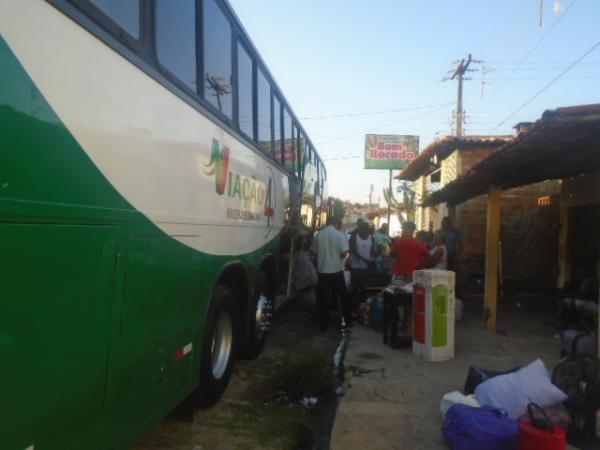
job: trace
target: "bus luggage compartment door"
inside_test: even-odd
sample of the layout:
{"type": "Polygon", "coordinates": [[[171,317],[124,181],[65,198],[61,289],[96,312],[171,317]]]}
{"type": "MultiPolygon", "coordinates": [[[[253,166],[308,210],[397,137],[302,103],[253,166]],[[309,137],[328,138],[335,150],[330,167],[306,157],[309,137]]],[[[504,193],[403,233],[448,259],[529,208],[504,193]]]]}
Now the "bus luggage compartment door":
{"type": "Polygon", "coordinates": [[[0,394],[2,406],[0,410],[0,449],[38,448],[87,449],[106,448],[109,432],[104,416],[111,315],[118,227],[102,226],[0,223],[0,246],[2,258],[0,266],[0,394]]]}

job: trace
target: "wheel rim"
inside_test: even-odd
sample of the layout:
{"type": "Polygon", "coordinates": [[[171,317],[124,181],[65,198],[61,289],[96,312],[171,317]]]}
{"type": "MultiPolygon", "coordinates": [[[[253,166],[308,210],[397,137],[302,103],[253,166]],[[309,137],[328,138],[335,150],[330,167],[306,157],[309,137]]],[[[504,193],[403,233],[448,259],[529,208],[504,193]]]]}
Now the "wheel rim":
{"type": "Polygon", "coordinates": [[[271,303],[265,293],[261,293],[258,298],[257,302],[255,318],[255,334],[259,340],[263,338],[266,334],[269,329],[271,324],[272,312],[272,308],[271,303]]]}
{"type": "Polygon", "coordinates": [[[233,339],[233,328],[232,319],[229,313],[222,311],[214,328],[212,337],[211,348],[212,373],[215,379],[220,379],[224,374],[227,368],[231,355],[233,339]]]}

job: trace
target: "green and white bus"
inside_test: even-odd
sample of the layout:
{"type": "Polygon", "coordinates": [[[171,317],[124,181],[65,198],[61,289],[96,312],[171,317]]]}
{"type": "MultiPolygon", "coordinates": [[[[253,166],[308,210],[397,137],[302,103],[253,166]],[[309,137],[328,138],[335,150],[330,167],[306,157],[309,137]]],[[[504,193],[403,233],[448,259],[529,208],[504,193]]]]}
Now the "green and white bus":
{"type": "Polygon", "coordinates": [[[303,217],[314,228],[324,208],[325,168],[292,110],[226,0],[1,0],[0,5],[0,251],[0,450],[65,450],[126,449],[184,400],[196,398],[201,405],[215,402],[227,386],[236,356],[257,357],[263,346],[276,294],[287,283],[290,242],[303,217]]]}

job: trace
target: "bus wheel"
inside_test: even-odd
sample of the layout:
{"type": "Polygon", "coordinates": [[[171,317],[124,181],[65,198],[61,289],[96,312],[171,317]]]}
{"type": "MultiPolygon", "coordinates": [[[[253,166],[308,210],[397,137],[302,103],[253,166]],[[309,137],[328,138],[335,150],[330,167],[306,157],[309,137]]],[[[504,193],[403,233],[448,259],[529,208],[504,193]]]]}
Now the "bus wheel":
{"type": "Polygon", "coordinates": [[[231,289],[220,284],[215,289],[206,321],[202,346],[202,353],[200,383],[198,390],[199,404],[205,407],[214,404],[221,396],[225,390],[231,377],[237,344],[237,314],[234,294],[231,289]]]}
{"type": "Polygon", "coordinates": [[[259,271],[256,277],[253,297],[250,306],[250,310],[248,315],[247,332],[246,339],[241,348],[241,356],[248,358],[256,358],[261,352],[264,346],[266,340],[267,334],[272,322],[273,300],[273,291],[267,275],[263,272],[259,271]]]}

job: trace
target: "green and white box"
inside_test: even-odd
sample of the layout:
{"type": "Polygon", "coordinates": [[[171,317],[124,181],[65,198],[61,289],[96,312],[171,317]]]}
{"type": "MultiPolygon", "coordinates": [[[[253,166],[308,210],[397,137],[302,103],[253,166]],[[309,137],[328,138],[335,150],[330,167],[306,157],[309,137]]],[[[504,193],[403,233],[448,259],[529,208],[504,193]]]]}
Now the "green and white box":
{"type": "Polygon", "coordinates": [[[443,361],[454,358],[455,308],[455,273],[451,271],[435,270],[419,270],[414,272],[413,305],[413,355],[428,361],[443,361]]]}

